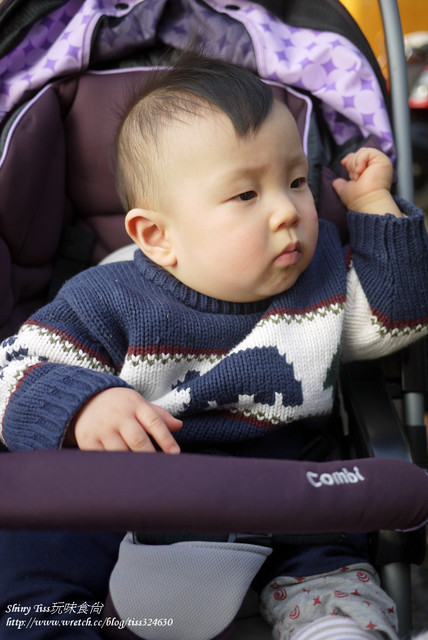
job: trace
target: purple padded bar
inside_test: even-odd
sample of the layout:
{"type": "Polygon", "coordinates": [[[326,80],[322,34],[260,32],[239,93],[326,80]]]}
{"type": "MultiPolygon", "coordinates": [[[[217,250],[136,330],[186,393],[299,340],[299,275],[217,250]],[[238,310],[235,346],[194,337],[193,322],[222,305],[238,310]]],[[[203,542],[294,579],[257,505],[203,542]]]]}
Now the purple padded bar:
{"type": "Polygon", "coordinates": [[[93,452],[71,450],[3,453],[0,466],[0,529],[41,529],[181,531],[280,533],[366,532],[379,529],[410,530],[421,526],[428,521],[428,475],[412,463],[393,459],[365,459],[319,463],[275,460],[247,459],[183,454],[179,455],[93,452]]]}

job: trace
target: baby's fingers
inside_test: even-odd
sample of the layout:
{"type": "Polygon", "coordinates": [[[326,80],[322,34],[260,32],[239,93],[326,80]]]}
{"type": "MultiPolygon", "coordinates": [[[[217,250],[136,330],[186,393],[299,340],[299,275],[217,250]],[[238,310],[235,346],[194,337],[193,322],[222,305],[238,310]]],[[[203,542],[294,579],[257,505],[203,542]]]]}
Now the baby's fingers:
{"type": "Polygon", "coordinates": [[[137,420],[131,420],[122,424],[120,428],[120,436],[124,443],[127,450],[138,452],[152,453],[156,450],[154,445],[146,431],[137,420]]]}
{"type": "Polygon", "coordinates": [[[176,454],[180,452],[179,446],[172,435],[170,430],[179,430],[183,424],[166,411],[156,406],[150,404],[143,401],[136,410],[136,417],[141,426],[144,435],[141,434],[136,444],[130,448],[135,451],[143,451],[154,450],[154,447],[149,449],[145,437],[150,441],[147,434],[149,434],[158,445],[163,452],[176,454]]]}
{"type": "Polygon", "coordinates": [[[101,444],[104,451],[129,451],[130,449],[125,439],[121,435],[118,431],[113,431],[102,436],[101,444]]]}
{"type": "Polygon", "coordinates": [[[179,430],[183,427],[183,422],[175,417],[165,409],[161,407],[156,405],[152,405],[153,408],[159,415],[163,420],[170,431],[174,432],[179,430]]]}
{"type": "Polygon", "coordinates": [[[367,167],[369,162],[369,155],[366,149],[361,149],[356,153],[349,153],[342,159],[341,164],[347,169],[350,180],[358,180],[358,179],[367,167]]]}

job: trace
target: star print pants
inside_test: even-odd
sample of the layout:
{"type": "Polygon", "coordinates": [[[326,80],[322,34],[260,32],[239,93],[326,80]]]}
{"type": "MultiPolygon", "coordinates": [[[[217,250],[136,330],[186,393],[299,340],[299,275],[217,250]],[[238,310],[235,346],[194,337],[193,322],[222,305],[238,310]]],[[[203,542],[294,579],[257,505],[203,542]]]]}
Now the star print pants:
{"type": "Polygon", "coordinates": [[[293,640],[293,636],[307,625],[327,616],[339,616],[351,618],[363,629],[382,633],[384,638],[390,640],[398,640],[397,631],[398,625],[394,603],[380,587],[376,572],[372,566],[364,563],[351,565],[340,570],[305,578],[287,577],[278,577],[264,588],[261,594],[261,613],[274,630],[273,637],[279,640],[293,640]]]}

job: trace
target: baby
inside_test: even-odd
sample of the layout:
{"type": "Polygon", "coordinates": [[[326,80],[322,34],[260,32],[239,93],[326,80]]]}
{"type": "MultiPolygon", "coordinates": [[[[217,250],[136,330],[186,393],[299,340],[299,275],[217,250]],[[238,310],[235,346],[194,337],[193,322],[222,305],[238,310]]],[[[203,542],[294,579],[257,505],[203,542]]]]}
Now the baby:
{"type": "MultiPolygon", "coordinates": [[[[223,95],[229,113],[212,102],[213,96],[191,93],[191,89],[169,86],[172,78],[168,76],[161,85],[135,104],[124,121],[118,141],[119,188],[128,213],[126,219],[126,230],[146,256],[192,290],[226,302],[251,303],[268,299],[290,289],[312,261],[318,239],[318,218],[307,180],[308,165],[294,120],[286,106],[272,99],[269,90],[261,86],[253,114],[248,104],[230,104],[231,93],[223,95]]],[[[79,448],[154,451],[149,434],[166,453],[178,453],[179,448],[171,433],[181,428],[180,422],[135,391],[113,388],[91,399],[82,409],[69,430],[67,439],[74,436],[79,448]]],[[[334,186],[348,209],[368,213],[402,215],[390,194],[392,167],[387,157],[373,149],[363,149],[343,159],[351,180],[336,180],[334,186]]],[[[222,79],[212,65],[204,71],[217,92],[222,79]]],[[[252,100],[249,86],[248,93],[239,97],[252,100]]]]}
{"type": "MultiPolygon", "coordinates": [[[[172,70],[160,74],[127,111],[117,138],[118,188],[127,211],[126,229],[139,248],[133,261],[98,266],[67,282],[54,301],[27,320],[16,337],[5,342],[0,356],[2,365],[0,412],[3,442],[12,450],[77,446],[82,449],[216,453],[265,457],[298,458],[307,444],[324,431],[333,406],[339,361],[379,357],[423,336],[422,318],[426,317],[427,244],[422,211],[390,196],[393,168],[384,153],[366,147],[342,159],[350,180],[336,179],[332,185],[348,210],[351,251],[344,252],[334,226],[318,218],[308,181],[308,165],[294,120],[287,107],[273,96],[271,89],[249,71],[189,54],[172,70]]],[[[324,546],[299,544],[275,549],[258,578],[262,613],[281,640],[326,637],[381,638],[398,639],[394,604],[380,588],[369,558],[365,536],[345,536],[324,546]]]]}

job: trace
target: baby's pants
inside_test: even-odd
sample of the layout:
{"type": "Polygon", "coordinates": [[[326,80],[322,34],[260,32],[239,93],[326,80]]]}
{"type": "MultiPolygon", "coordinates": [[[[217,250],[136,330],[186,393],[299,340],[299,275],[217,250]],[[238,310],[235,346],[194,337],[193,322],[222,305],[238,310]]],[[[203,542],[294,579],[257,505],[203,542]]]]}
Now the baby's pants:
{"type": "Polygon", "coordinates": [[[122,533],[104,533],[74,532],[0,531],[0,640],[99,640],[103,637],[95,622],[102,618],[104,602],[107,594],[109,577],[116,561],[122,533]],[[77,625],[80,621],[82,626],[70,626],[70,622],[77,625]]]}
{"type": "MultiPolygon", "coordinates": [[[[273,637],[282,640],[316,637],[313,630],[307,637],[303,629],[315,621],[325,621],[319,626],[328,629],[329,621],[350,620],[351,626],[359,627],[367,632],[377,632],[372,634],[374,638],[382,638],[390,640],[398,640],[397,632],[398,624],[394,603],[380,587],[376,572],[371,565],[364,563],[356,563],[332,572],[310,576],[305,578],[295,577],[279,577],[269,583],[261,592],[261,613],[274,630],[273,637]]],[[[328,636],[324,630],[319,637],[336,637],[331,630],[328,636]]]]}
{"type": "MultiPolygon", "coordinates": [[[[33,640],[43,640],[63,638],[93,640],[103,637],[95,622],[104,613],[95,606],[105,601],[110,573],[114,566],[123,534],[107,533],[1,531],[0,537],[0,637],[4,640],[19,640],[24,637],[33,640]],[[57,625],[82,619],[82,623],[92,619],[92,626],[63,626],[58,630],[57,625]],[[57,603],[73,606],[74,610],[52,608],[57,603]],[[25,629],[16,627],[17,622],[27,625],[25,629]],[[49,626],[38,626],[43,620],[49,626]],[[23,613],[26,608],[30,613],[23,613]]],[[[298,629],[329,616],[349,616],[365,628],[385,631],[385,639],[398,640],[393,629],[396,624],[394,604],[379,587],[372,568],[367,564],[348,563],[347,571],[340,570],[319,576],[315,575],[304,580],[294,577],[263,580],[263,586],[268,582],[261,595],[264,616],[275,628],[276,638],[293,640],[298,629]]],[[[333,635],[324,635],[328,640],[332,640],[333,635]]]]}

